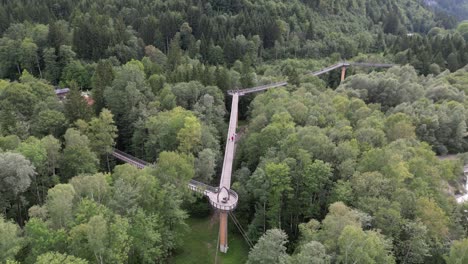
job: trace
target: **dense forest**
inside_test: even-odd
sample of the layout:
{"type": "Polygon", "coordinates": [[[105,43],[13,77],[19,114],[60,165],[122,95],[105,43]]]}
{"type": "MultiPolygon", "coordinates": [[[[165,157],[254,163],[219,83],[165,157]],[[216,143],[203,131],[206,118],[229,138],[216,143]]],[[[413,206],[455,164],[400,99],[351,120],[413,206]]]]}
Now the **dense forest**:
{"type": "Polygon", "coordinates": [[[466,1],[462,0],[425,0],[426,4],[431,7],[437,12],[441,10],[441,11],[449,13],[453,15],[457,18],[461,20],[463,20],[468,19],[468,4],[466,1]]]}
{"type": "Polygon", "coordinates": [[[405,0],[287,0],[171,0],[97,1],[51,0],[35,1],[1,1],[0,15],[0,263],[171,263],[183,247],[190,228],[186,222],[190,218],[214,214],[205,199],[188,191],[187,183],[192,179],[217,186],[222,166],[230,101],[227,91],[287,80],[288,86],[243,97],[240,103],[240,124],[232,188],[239,194],[239,205],[235,212],[248,238],[256,244],[244,255],[248,263],[465,263],[468,259],[468,203],[457,203],[455,197],[463,188],[463,166],[468,160],[467,124],[468,116],[468,22],[460,22],[451,15],[454,4],[448,2],[436,11],[425,1],[405,0]],[[343,60],[394,63],[391,69],[349,68],[345,80],[341,83],[338,70],[319,77],[305,74],[343,60]],[[111,156],[115,147],[153,164],[143,169],[120,163],[111,156]],[[71,91],[60,101],[54,90],[67,87],[71,91]],[[439,159],[438,155],[457,154],[458,159],[439,159]]]}

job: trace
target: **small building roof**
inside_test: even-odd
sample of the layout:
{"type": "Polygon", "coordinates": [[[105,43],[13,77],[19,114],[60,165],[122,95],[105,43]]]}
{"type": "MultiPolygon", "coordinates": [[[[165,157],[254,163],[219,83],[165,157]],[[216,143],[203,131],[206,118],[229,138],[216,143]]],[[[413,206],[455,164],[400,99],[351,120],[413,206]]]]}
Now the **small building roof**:
{"type": "Polygon", "coordinates": [[[61,89],[55,89],[55,94],[62,94],[70,92],[70,89],[68,88],[63,88],[61,89]]]}

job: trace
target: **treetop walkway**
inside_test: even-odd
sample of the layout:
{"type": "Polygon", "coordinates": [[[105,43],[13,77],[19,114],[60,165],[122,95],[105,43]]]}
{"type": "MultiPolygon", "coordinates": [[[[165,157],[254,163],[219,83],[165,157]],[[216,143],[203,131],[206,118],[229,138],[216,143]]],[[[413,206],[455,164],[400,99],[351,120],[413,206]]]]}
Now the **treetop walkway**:
{"type": "MultiPolygon", "coordinates": [[[[227,230],[228,213],[236,208],[238,201],[238,196],[231,188],[231,177],[235,151],[236,135],[238,116],[238,109],[239,97],[248,94],[262,91],[278,87],[286,86],[288,83],[285,81],[244,89],[227,91],[232,96],[232,100],[229,124],[226,143],[224,158],[219,187],[213,187],[203,183],[193,180],[188,183],[188,189],[202,194],[208,198],[211,205],[220,211],[219,247],[220,251],[225,253],[228,249],[227,230]]],[[[371,63],[359,62],[341,62],[317,71],[306,73],[309,75],[318,76],[339,68],[343,69],[341,77],[344,80],[346,68],[351,66],[364,67],[382,67],[386,68],[394,66],[394,64],[371,63]]],[[[112,154],[115,158],[135,166],[142,169],[149,164],[142,160],[118,150],[114,150],[112,154]]]]}

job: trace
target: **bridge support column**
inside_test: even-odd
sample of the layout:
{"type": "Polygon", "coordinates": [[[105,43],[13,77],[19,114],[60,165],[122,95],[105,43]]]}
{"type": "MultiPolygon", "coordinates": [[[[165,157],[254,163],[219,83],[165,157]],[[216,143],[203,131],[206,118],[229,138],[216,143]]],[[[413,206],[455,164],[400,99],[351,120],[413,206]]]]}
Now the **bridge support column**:
{"type": "Polygon", "coordinates": [[[227,227],[228,221],[228,212],[222,211],[220,211],[220,218],[219,237],[219,250],[224,253],[227,253],[228,247],[228,231],[227,227]]]}
{"type": "Polygon", "coordinates": [[[341,76],[341,81],[342,83],[345,79],[346,73],[346,67],[344,66],[342,67],[341,76]]]}

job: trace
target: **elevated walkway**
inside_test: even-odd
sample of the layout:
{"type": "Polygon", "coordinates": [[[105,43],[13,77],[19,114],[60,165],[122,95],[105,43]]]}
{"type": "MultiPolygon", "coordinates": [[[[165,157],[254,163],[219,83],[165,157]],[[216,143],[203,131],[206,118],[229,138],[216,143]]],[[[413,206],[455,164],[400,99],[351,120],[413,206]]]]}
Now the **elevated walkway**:
{"type": "MultiPolygon", "coordinates": [[[[211,205],[220,211],[219,248],[221,252],[227,252],[228,248],[227,231],[228,213],[236,208],[238,203],[238,195],[231,188],[232,171],[235,152],[236,133],[238,117],[238,109],[239,97],[248,94],[262,91],[278,87],[286,86],[288,83],[284,81],[254,87],[246,89],[228,91],[228,94],[232,96],[232,101],[228,131],[227,135],[225,151],[221,176],[219,187],[213,187],[203,183],[193,180],[188,183],[188,188],[193,191],[200,193],[208,198],[211,205]]],[[[365,63],[341,62],[320,70],[307,73],[309,75],[318,76],[342,67],[342,78],[343,80],[346,67],[350,66],[367,67],[391,67],[395,65],[391,64],[365,63]]],[[[149,165],[147,162],[115,149],[111,154],[116,158],[122,161],[133,165],[141,169],[149,165]]]]}
{"type": "MultiPolygon", "coordinates": [[[[346,67],[364,67],[385,68],[389,68],[397,65],[395,64],[374,63],[360,62],[340,62],[317,71],[306,73],[306,75],[319,76],[339,68],[346,69],[346,67]]],[[[286,80],[281,82],[277,82],[245,89],[235,90],[230,90],[226,92],[230,95],[233,95],[237,93],[240,97],[241,96],[257,92],[264,91],[270,89],[285,86],[289,83],[286,80]]]]}
{"type": "MultiPolygon", "coordinates": [[[[230,211],[234,210],[237,206],[238,202],[238,197],[236,193],[232,190],[226,188],[222,189],[222,187],[213,187],[204,183],[191,179],[188,184],[188,188],[193,191],[201,194],[208,197],[212,206],[217,209],[224,211],[230,211]]],[[[132,165],[138,167],[136,168],[142,169],[149,165],[149,163],[133,156],[118,150],[115,148],[111,155],[120,160],[124,162],[132,165]]]]}

